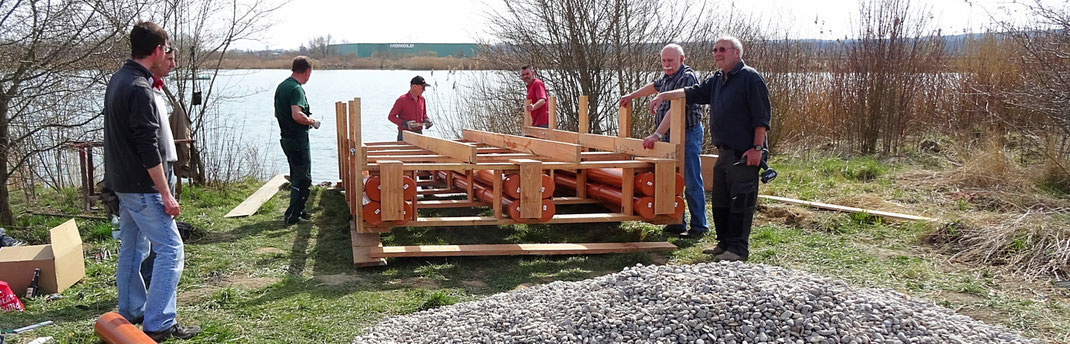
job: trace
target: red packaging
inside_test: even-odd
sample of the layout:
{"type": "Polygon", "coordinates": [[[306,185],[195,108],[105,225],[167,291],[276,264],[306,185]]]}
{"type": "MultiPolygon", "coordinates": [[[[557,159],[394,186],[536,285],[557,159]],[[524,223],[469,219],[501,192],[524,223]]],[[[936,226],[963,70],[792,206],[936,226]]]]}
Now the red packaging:
{"type": "Polygon", "coordinates": [[[4,281],[0,281],[0,311],[13,311],[11,310],[23,311],[24,307],[22,303],[9,287],[8,283],[4,281]]]}

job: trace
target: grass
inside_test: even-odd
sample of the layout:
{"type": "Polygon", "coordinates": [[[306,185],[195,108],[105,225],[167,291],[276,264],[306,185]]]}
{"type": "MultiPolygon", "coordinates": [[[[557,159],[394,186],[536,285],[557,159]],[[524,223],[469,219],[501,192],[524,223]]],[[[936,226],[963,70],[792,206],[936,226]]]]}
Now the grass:
{"type": "MultiPolygon", "coordinates": [[[[284,227],[280,218],[288,197],[282,191],[251,218],[225,219],[221,216],[259,186],[254,180],[221,188],[188,188],[182,203],[182,218],[198,229],[186,248],[186,265],[179,291],[179,321],[199,324],[205,332],[187,343],[249,342],[328,343],[346,342],[383,318],[435,308],[548,282],[581,280],[615,272],[635,264],[685,264],[709,261],[700,249],[715,242],[711,235],[700,242],[665,237],[657,227],[642,223],[549,226],[545,225],[442,229],[418,228],[400,229],[383,236],[384,244],[559,242],[669,240],[681,248],[673,252],[578,256],[391,259],[385,267],[354,269],[342,195],[316,187],[308,204],[315,215],[311,223],[284,227]]],[[[926,244],[932,233],[955,231],[955,225],[888,222],[872,216],[827,212],[762,201],[752,235],[752,261],[807,271],[840,279],[858,287],[889,288],[932,301],[966,315],[1053,342],[1070,341],[1070,292],[1008,273],[1003,267],[959,262],[943,247],[926,244]]],[[[910,202],[939,192],[938,186],[902,181],[915,167],[867,159],[781,159],[772,161],[782,177],[763,187],[762,193],[812,200],[894,208],[909,213],[929,213],[962,218],[977,210],[971,201],[910,202]]],[[[87,279],[63,293],[64,298],[48,302],[41,298],[26,301],[27,311],[0,315],[0,328],[13,328],[50,319],[57,323],[16,339],[21,344],[37,336],[52,336],[62,343],[97,343],[91,326],[98,315],[116,309],[114,279],[117,244],[104,234],[107,223],[79,221],[87,254],[87,279]],[[105,251],[113,253],[106,258],[93,255],[105,251]]],[[[25,233],[36,233],[64,220],[26,215],[19,219],[25,233]]]]}

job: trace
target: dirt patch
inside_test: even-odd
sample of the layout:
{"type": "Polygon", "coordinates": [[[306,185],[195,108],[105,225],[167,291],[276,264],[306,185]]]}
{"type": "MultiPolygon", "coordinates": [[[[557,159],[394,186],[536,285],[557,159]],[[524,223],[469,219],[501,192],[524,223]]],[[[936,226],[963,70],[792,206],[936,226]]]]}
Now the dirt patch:
{"type": "Polygon", "coordinates": [[[286,253],[284,250],[278,248],[270,247],[263,247],[265,248],[256,249],[253,253],[260,255],[282,255],[286,253]]]}
{"type": "Polygon", "coordinates": [[[323,275],[314,277],[315,280],[324,285],[331,286],[336,286],[351,283],[358,282],[364,279],[357,276],[350,275],[344,274],[335,274],[333,275],[323,275]]]}
{"type": "Polygon", "coordinates": [[[910,252],[899,250],[895,250],[882,247],[866,247],[865,251],[873,256],[878,258],[885,259],[894,257],[899,256],[916,256],[910,252]]]}
{"type": "MultiPolygon", "coordinates": [[[[652,264],[657,265],[665,265],[669,263],[671,257],[658,253],[653,253],[649,255],[651,265],[652,264]]],[[[612,271],[608,273],[615,273],[615,271],[612,271]]],[[[598,274],[603,276],[604,274],[598,274]]]]}
{"type": "Polygon", "coordinates": [[[270,277],[239,277],[231,276],[222,282],[222,287],[231,287],[246,290],[256,290],[264,288],[280,281],[280,278],[270,277]]]}
{"type": "Polygon", "coordinates": [[[177,301],[184,305],[199,304],[208,299],[217,292],[227,287],[245,290],[258,290],[269,286],[282,280],[274,277],[269,277],[227,276],[227,277],[211,280],[207,286],[201,288],[185,291],[181,291],[177,301]]]}
{"type": "Polygon", "coordinates": [[[431,279],[423,277],[415,277],[407,279],[390,281],[389,283],[394,284],[398,284],[414,288],[425,289],[438,289],[440,288],[437,282],[431,279]]]}
{"type": "Polygon", "coordinates": [[[512,291],[520,290],[528,288],[533,286],[536,284],[530,283],[522,283],[520,284],[519,284],[512,289],[512,291]]]}
{"type": "Polygon", "coordinates": [[[464,285],[464,286],[472,288],[484,288],[488,286],[489,285],[485,282],[481,280],[468,280],[460,282],[464,285]]]}

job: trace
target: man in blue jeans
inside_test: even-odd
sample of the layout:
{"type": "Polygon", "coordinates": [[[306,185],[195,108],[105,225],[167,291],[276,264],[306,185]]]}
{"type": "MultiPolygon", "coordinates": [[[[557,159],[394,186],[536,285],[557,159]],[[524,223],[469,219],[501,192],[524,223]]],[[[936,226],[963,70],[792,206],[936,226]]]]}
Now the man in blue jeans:
{"type": "Polygon", "coordinates": [[[201,328],[180,326],[175,320],[177,288],[184,265],[184,247],[174,220],[180,213],[178,203],[170,192],[164,170],[165,155],[159,131],[164,124],[160,121],[152,89],[152,75],[168,68],[167,53],[170,49],[166,32],[153,22],[139,22],[130,32],[131,58],[110,78],[105,95],[104,114],[104,139],[105,183],[119,198],[121,248],[119,252],[116,280],[118,292],[118,312],[133,323],[143,323],[143,330],[152,340],[161,341],[170,338],[188,339],[199,333],[201,328]],[[151,250],[157,256],[153,265],[153,281],[147,289],[140,273],[140,266],[151,250]]]}
{"type": "MultiPolygon", "coordinates": [[[[685,198],[690,214],[690,231],[686,226],[686,216],[681,224],[674,224],[664,227],[665,231],[685,237],[701,239],[708,231],[705,208],[705,195],[701,173],[700,155],[704,132],[701,122],[701,108],[696,104],[688,104],[686,110],[684,141],[685,148],[684,159],[685,198]]],[[[628,106],[632,99],[699,84],[697,75],[691,68],[683,63],[685,58],[683,48],[676,44],[668,44],[661,50],[661,59],[664,75],[636,91],[622,97],[619,103],[621,107],[628,106]]],[[[669,112],[670,104],[666,102],[650,109],[655,115],[655,132],[644,139],[643,146],[648,149],[652,149],[656,141],[669,142],[669,112]]]]}

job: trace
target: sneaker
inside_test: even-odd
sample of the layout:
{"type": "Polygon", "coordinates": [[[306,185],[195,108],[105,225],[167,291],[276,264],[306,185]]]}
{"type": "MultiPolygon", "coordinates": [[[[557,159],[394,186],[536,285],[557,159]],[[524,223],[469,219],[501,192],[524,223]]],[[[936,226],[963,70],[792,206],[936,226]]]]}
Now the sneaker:
{"type": "Polygon", "coordinates": [[[688,231],[680,233],[681,238],[698,240],[702,239],[706,235],[708,231],[688,231]]]}
{"type": "Polygon", "coordinates": [[[135,325],[139,325],[143,324],[144,320],[144,316],[140,316],[132,320],[129,320],[130,323],[135,325]]]}
{"type": "Polygon", "coordinates": [[[303,211],[300,216],[301,219],[306,220],[310,220],[311,218],[311,214],[303,211]]]}
{"type": "Polygon", "coordinates": [[[726,249],[722,247],[718,244],[716,247],[703,249],[702,253],[715,256],[719,255],[726,252],[726,249]]]}
{"type": "Polygon", "coordinates": [[[188,339],[193,337],[200,333],[201,330],[199,326],[193,326],[187,327],[176,324],[169,328],[161,331],[151,332],[153,331],[144,331],[145,334],[158,343],[170,338],[183,339],[188,339]]]}
{"type": "Polygon", "coordinates": [[[674,234],[681,234],[685,232],[686,232],[686,228],[684,225],[680,224],[671,224],[671,225],[664,226],[662,230],[667,233],[674,234]]]}
{"type": "Polygon", "coordinates": [[[728,262],[743,261],[743,262],[747,261],[747,257],[742,256],[737,254],[730,251],[726,251],[713,257],[713,262],[720,262],[724,261],[728,262]]]}

